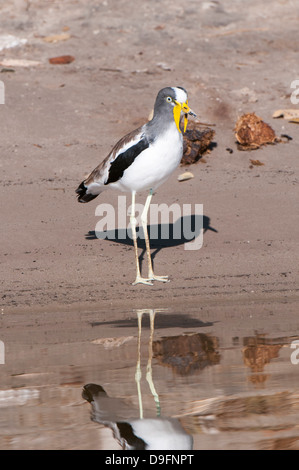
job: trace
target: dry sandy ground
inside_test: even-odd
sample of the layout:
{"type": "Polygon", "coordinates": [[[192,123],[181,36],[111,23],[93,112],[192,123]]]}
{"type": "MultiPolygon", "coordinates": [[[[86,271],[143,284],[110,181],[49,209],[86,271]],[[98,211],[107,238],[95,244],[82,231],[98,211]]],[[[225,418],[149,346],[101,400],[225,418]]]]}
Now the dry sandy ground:
{"type": "MultiPolygon", "coordinates": [[[[285,0],[267,2],[227,0],[216,2],[166,0],[132,2],[121,0],[94,1],[16,0],[12,2],[0,1],[1,34],[11,34],[28,41],[25,45],[0,51],[0,59],[39,60],[39,66],[0,66],[0,78],[5,86],[5,105],[0,104],[1,126],[0,146],[1,202],[1,327],[7,341],[19,345],[11,349],[11,362],[3,373],[3,388],[24,386],[20,372],[43,370],[43,344],[47,337],[56,347],[51,364],[59,376],[58,364],[73,364],[60,344],[93,339],[95,331],[82,326],[85,318],[93,317],[93,322],[116,320],[136,308],[170,307],[184,314],[190,306],[208,323],[217,318],[214,335],[244,326],[247,335],[256,330],[280,336],[280,325],[284,324],[283,334],[290,336],[298,334],[296,314],[298,310],[298,125],[271,116],[276,109],[299,107],[290,103],[291,83],[298,78],[299,16],[297,1],[285,0]],[[194,174],[193,180],[179,183],[176,177],[184,170],[180,167],[156,193],[153,203],[203,204],[205,229],[202,249],[194,251],[184,250],[184,242],[156,244],[153,250],[156,274],[169,274],[171,282],[152,286],[130,285],[136,276],[132,243],[97,239],[92,235],[98,220],[94,213],[98,204],[110,203],[117,208],[118,194],[110,191],[86,205],[76,203],[75,190],[86,174],[102,160],[121,136],[146,121],[158,90],[167,85],[185,87],[189,93],[189,104],[203,122],[215,124],[215,144],[205,163],[198,163],[189,168],[194,174]],[[238,151],[233,129],[237,118],[245,112],[255,112],[273,127],[277,135],[288,134],[293,140],[252,151],[238,151]],[[68,65],[50,65],[49,58],[67,54],[76,59],[68,65]],[[46,42],[48,35],[70,35],[64,41],[46,42]],[[260,160],[264,166],[251,166],[250,159],[260,160]],[[33,368],[34,356],[39,366],[33,368]],[[40,349],[31,349],[34,342],[40,349]]],[[[147,194],[140,194],[137,201],[143,203],[147,194]]],[[[27,445],[25,437],[20,447],[27,445]]]]}
{"type": "MultiPolygon", "coordinates": [[[[295,107],[290,102],[291,82],[297,78],[298,54],[298,6],[293,1],[246,2],[246,9],[237,1],[208,2],[190,1],[185,5],[177,1],[139,1],[138,8],[130,9],[127,1],[19,1],[1,4],[1,33],[28,39],[27,45],[1,51],[0,58],[39,60],[41,65],[33,67],[13,67],[14,72],[3,72],[0,77],[5,85],[5,105],[1,105],[1,275],[3,311],[81,306],[87,309],[100,305],[144,306],[144,301],[202,303],[210,299],[222,301],[234,299],[244,304],[257,301],[277,302],[297,300],[297,272],[298,210],[296,198],[298,194],[298,125],[271,118],[274,109],[295,107]],[[86,237],[100,219],[94,215],[97,205],[108,202],[117,206],[118,194],[109,191],[89,204],[77,204],[74,191],[85,175],[104,158],[119,137],[146,121],[158,90],[167,85],[180,85],[188,89],[190,106],[198,113],[201,121],[215,124],[215,147],[204,163],[193,164],[194,179],[183,183],[176,182],[181,168],[158,190],[153,203],[203,204],[205,220],[215,231],[206,229],[201,250],[187,251],[182,243],[158,249],[154,260],[157,273],[170,274],[169,284],[156,283],[153,287],[130,285],[135,276],[133,249],[128,244],[86,237]],[[288,143],[265,147],[253,152],[239,152],[236,147],[233,129],[238,115],[255,110],[278,134],[285,133],[294,139],[288,143]],[[47,59],[64,54],[74,55],[76,61],[66,65],[50,65],[47,59]],[[71,35],[69,39],[53,43],[45,42],[44,37],[62,33],[71,35]],[[265,165],[250,168],[250,159],[258,159],[265,165]]],[[[138,201],[144,202],[145,194],[138,201]]]]}

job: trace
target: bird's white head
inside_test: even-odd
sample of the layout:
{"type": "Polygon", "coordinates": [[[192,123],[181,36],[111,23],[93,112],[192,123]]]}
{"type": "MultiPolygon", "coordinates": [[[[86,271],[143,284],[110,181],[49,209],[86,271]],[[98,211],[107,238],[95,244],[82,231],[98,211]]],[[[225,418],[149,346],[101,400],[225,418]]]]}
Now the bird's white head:
{"type": "Polygon", "coordinates": [[[188,97],[187,93],[185,89],[180,87],[167,87],[160,90],[157,96],[154,108],[154,114],[152,120],[152,122],[156,124],[158,120],[165,119],[166,115],[168,120],[172,114],[177,128],[181,134],[180,125],[180,119],[182,114],[184,114],[184,133],[186,130],[188,119],[188,115],[197,116],[190,108],[188,104],[188,97]]]}
{"type": "Polygon", "coordinates": [[[175,98],[178,102],[183,103],[184,103],[188,100],[188,96],[186,90],[180,87],[171,87],[175,94],[175,98]]]}
{"type": "Polygon", "coordinates": [[[173,110],[174,118],[178,131],[181,132],[179,124],[180,124],[180,121],[181,113],[184,113],[184,132],[186,131],[188,120],[188,115],[192,115],[192,116],[196,117],[196,114],[192,111],[188,105],[188,98],[187,93],[185,89],[181,87],[172,87],[170,88],[174,91],[175,97],[173,100],[174,106],[173,110]]]}

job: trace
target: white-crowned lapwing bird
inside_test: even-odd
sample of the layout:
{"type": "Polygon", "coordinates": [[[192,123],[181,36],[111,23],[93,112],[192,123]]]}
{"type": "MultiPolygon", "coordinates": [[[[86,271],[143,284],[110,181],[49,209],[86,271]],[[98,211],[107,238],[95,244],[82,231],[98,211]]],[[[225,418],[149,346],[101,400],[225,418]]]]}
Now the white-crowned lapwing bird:
{"type": "Polygon", "coordinates": [[[97,422],[112,430],[114,439],[119,443],[123,450],[193,450],[193,437],[187,433],[177,418],[149,418],[142,419],[129,417],[132,412],[126,401],[119,399],[109,397],[103,387],[97,384],[90,383],[83,386],[82,397],[91,404],[91,417],[92,421],[97,422]]]}
{"type": "Polygon", "coordinates": [[[160,90],[155,101],[153,118],[144,125],[120,139],[109,154],[90,174],[79,186],[76,191],[79,202],[88,202],[95,198],[108,187],[123,191],[132,192],[132,202],[130,220],[135,251],[136,271],[136,279],[133,285],[140,283],[151,285],[153,280],[168,282],[168,276],[156,276],[153,271],[150,250],[150,246],[147,228],[147,215],[153,193],[170,175],[179,166],[183,153],[183,138],[180,126],[181,116],[184,115],[184,133],[187,127],[188,115],[196,116],[189,107],[186,89],[179,87],[167,87],[160,90]],[[144,233],[148,263],[148,278],[143,278],[140,272],[136,231],[135,204],[136,193],[145,190],[149,191],[141,216],[141,221],[144,233]]]}

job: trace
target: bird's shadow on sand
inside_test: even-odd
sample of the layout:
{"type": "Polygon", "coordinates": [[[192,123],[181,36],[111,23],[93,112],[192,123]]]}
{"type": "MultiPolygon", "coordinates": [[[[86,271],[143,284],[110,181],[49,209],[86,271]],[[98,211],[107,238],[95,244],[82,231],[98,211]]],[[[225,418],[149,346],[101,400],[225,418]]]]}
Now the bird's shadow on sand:
{"type": "MultiPolygon", "coordinates": [[[[210,218],[206,216],[196,215],[187,215],[179,218],[176,222],[167,224],[148,225],[147,228],[150,240],[151,249],[155,249],[152,253],[152,261],[159,251],[165,248],[178,246],[184,244],[194,244],[186,247],[187,249],[194,250],[201,248],[203,234],[209,230],[218,233],[218,231],[210,225],[210,218]]],[[[114,242],[133,247],[132,230],[125,228],[117,229],[102,231],[89,231],[85,237],[88,240],[100,239],[114,242]]],[[[139,258],[141,265],[143,260],[146,249],[143,231],[142,227],[136,227],[137,237],[137,241],[138,247],[143,249],[139,258]]]]}
{"type": "MultiPolygon", "coordinates": [[[[213,326],[216,323],[211,321],[205,322],[197,318],[192,316],[191,311],[189,315],[188,310],[182,313],[175,313],[171,312],[165,313],[158,313],[155,318],[155,330],[161,329],[178,328],[201,328],[213,326]]],[[[132,317],[132,318],[113,320],[115,321],[96,321],[90,322],[91,327],[96,327],[104,325],[110,325],[114,327],[127,328],[138,328],[138,324],[137,317],[132,317]]],[[[150,323],[149,316],[146,315],[142,320],[142,329],[150,329],[150,323]]]]}

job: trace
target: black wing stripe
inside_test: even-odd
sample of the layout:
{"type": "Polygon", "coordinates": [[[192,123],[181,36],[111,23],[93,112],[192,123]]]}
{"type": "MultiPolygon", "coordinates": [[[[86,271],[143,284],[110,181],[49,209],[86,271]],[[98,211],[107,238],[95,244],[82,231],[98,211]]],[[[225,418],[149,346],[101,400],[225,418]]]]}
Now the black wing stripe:
{"type": "Polygon", "coordinates": [[[130,423],[124,422],[117,422],[116,424],[118,428],[121,438],[125,440],[130,446],[134,448],[134,450],[146,450],[146,444],[144,440],[135,435],[132,427],[130,423]]]}
{"type": "Polygon", "coordinates": [[[137,156],[144,150],[149,147],[149,143],[147,139],[143,137],[139,142],[118,155],[116,159],[110,165],[108,178],[104,185],[118,181],[122,177],[124,172],[134,161],[137,156]]]}

